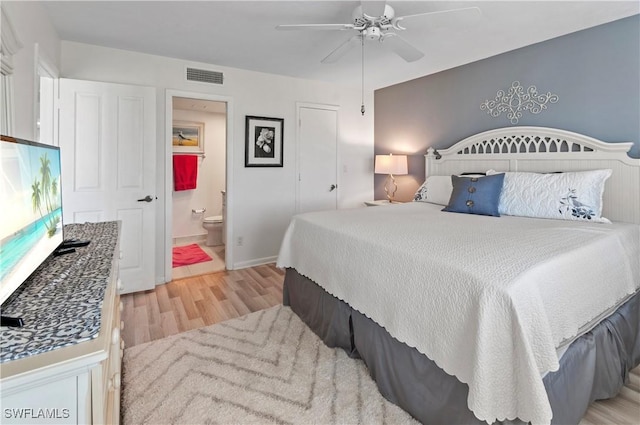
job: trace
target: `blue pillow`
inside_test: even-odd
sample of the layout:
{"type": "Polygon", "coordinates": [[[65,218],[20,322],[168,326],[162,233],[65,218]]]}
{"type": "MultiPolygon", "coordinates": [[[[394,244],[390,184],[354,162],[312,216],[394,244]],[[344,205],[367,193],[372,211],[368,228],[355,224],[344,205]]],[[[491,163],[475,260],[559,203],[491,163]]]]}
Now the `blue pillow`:
{"type": "Polygon", "coordinates": [[[493,216],[500,217],[498,207],[504,179],[504,173],[482,177],[461,177],[454,175],[451,176],[453,189],[448,205],[441,211],[493,216]]]}

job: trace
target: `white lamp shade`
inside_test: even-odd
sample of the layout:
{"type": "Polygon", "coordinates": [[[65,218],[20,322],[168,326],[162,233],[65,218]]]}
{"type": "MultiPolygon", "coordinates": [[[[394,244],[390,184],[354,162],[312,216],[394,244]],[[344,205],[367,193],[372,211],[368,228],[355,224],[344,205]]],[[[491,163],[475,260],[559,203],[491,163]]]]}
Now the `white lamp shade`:
{"type": "Polygon", "coordinates": [[[404,175],[408,174],[407,155],[396,155],[391,154],[387,155],[375,155],[375,167],[374,172],[377,174],[383,174],[404,175]]]}

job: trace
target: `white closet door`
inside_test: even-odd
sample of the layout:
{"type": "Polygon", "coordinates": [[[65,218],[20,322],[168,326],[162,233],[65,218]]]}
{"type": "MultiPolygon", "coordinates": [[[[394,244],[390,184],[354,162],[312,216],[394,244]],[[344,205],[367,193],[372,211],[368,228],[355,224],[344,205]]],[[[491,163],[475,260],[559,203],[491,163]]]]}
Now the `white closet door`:
{"type": "Polygon", "coordinates": [[[156,153],[155,142],[155,88],[65,79],[60,79],[60,110],[59,143],[61,149],[62,169],[63,220],[65,224],[117,220],[121,221],[120,262],[121,294],[154,288],[155,283],[155,219],[156,215],[155,176],[156,153]]]}
{"type": "Polygon", "coordinates": [[[337,208],[337,194],[339,189],[337,185],[337,112],[336,108],[326,109],[320,106],[298,106],[298,212],[329,210],[337,208]]]}

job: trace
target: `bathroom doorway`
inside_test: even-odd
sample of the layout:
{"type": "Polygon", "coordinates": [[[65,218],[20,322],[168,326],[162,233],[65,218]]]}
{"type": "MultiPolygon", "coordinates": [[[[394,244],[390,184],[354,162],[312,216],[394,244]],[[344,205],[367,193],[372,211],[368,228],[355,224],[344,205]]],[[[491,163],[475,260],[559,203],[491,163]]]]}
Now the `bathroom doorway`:
{"type": "Polygon", "coordinates": [[[227,144],[228,102],[187,96],[171,96],[171,102],[167,104],[167,108],[171,107],[171,155],[168,172],[171,179],[170,205],[167,209],[167,219],[170,230],[170,257],[166,269],[170,269],[169,280],[173,280],[226,270],[226,244],[227,210],[226,206],[227,174],[226,170],[227,156],[227,144]]]}

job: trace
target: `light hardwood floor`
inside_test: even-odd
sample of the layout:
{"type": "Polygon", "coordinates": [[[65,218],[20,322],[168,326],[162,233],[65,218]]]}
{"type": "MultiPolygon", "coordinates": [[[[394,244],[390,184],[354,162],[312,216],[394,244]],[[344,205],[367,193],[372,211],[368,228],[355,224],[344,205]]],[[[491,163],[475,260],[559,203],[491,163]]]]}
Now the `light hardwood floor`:
{"type": "MultiPolygon", "coordinates": [[[[175,280],[167,284],[158,286],[153,290],[121,296],[124,308],[122,318],[125,324],[123,338],[127,347],[216,323],[282,303],[282,286],[284,273],[270,264],[234,271],[227,271],[175,280]]],[[[631,372],[629,381],[617,396],[613,399],[594,402],[590,407],[580,425],[607,425],[640,424],[640,365],[631,372]]]]}
{"type": "Polygon", "coordinates": [[[124,307],[122,317],[124,322],[123,339],[127,347],[162,338],[166,336],[209,325],[233,318],[282,303],[282,294],[283,272],[271,264],[241,270],[221,272],[179,279],[163,285],[156,286],[153,290],[123,295],[121,299],[124,307]]]}

